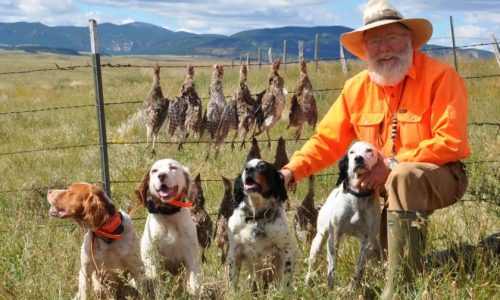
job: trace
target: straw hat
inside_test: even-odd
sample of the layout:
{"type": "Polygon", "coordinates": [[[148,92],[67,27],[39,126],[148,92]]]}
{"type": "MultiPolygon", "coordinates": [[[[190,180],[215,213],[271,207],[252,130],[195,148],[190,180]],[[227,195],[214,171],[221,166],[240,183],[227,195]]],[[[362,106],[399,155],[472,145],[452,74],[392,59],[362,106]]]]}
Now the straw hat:
{"type": "Polygon", "coordinates": [[[365,60],[364,32],[369,29],[393,23],[400,23],[405,25],[411,32],[413,49],[418,49],[424,45],[430,38],[433,30],[431,24],[428,20],[419,18],[405,19],[399,11],[390,4],[388,0],[370,0],[365,8],[363,18],[364,26],[347,33],[342,34],[340,38],[343,46],[350,52],[360,58],[365,60]]]}

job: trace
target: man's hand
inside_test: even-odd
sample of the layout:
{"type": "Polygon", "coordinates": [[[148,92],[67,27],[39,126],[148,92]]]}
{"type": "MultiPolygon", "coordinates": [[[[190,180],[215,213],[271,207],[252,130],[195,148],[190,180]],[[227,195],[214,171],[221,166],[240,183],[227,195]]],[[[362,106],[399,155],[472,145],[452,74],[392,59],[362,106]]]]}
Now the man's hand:
{"type": "Polygon", "coordinates": [[[372,167],[371,171],[359,176],[357,181],[355,185],[359,188],[366,190],[372,189],[379,193],[384,190],[384,186],[390,172],[390,170],[387,166],[383,157],[380,153],[376,164],[372,167]]]}
{"type": "Polygon", "coordinates": [[[283,175],[284,179],[284,183],[286,188],[289,189],[294,186],[296,186],[296,183],[294,179],[292,171],[289,169],[285,168],[278,171],[283,175]]]}

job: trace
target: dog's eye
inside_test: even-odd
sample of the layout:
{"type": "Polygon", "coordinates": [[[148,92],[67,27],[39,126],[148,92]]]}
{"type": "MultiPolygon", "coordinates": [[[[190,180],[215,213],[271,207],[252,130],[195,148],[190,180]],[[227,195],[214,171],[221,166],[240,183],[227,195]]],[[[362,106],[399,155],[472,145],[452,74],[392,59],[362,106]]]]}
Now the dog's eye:
{"type": "Polygon", "coordinates": [[[158,169],[153,169],[152,168],[151,173],[154,173],[158,172],[158,169]]]}
{"type": "Polygon", "coordinates": [[[366,150],[366,152],[371,153],[373,152],[373,149],[370,148],[366,150]]]}
{"type": "Polygon", "coordinates": [[[171,170],[177,170],[178,168],[179,167],[173,165],[168,168],[171,170]]]}
{"type": "Polygon", "coordinates": [[[354,154],[354,151],[352,150],[348,152],[350,153],[348,154],[354,154]]]}

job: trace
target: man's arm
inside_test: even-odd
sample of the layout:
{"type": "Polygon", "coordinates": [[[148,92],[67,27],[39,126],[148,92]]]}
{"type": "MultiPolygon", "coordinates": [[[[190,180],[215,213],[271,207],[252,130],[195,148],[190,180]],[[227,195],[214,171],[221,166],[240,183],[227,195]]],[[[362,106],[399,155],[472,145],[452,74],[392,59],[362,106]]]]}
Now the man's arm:
{"type": "Polygon", "coordinates": [[[284,168],[290,170],[282,172],[285,178],[285,182],[289,183],[292,178],[297,181],[330,166],[340,158],[355,137],[355,133],[351,124],[348,111],[344,97],[342,93],[331,107],[317,127],[316,133],[308,140],[300,150],[295,152],[288,163],[284,168]]]}

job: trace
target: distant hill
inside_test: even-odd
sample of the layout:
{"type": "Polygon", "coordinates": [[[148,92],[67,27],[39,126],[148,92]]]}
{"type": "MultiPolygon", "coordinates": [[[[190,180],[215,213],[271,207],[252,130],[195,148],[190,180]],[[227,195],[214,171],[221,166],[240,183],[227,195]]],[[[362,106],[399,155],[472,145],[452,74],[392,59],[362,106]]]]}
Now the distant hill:
{"type": "MultiPolygon", "coordinates": [[[[287,40],[288,57],[292,58],[297,57],[298,49],[298,41],[304,40],[304,53],[307,59],[312,59],[314,55],[314,42],[316,34],[320,36],[319,58],[324,59],[335,59],[339,57],[339,38],[341,34],[353,30],[347,27],[338,26],[296,27],[291,26],[279,28],[247,30],[229,36],[212,34],[195,34],[182,31],[175,32],[151,24],[136,22],[122,25],[108,23],[98,24],[98,30],[101,53],[111,55],[157,55],[164,54],[177,55],[237,58],[249,52],[252,59],[256,59],[258,48],[262,48],[262,59],[267,61],[267,54],[269,47],[273,48],[273,57],[281,57],[283,50],[283,41],[287,40]]],[[[71,54],[90,51],[89,27],[63,26],[50,27],[38,22],[34,23],[17,22],[15,23],[0,23],[0,47],[13,47],[27,51],[44,51],[71,54]]],[[[491,52],[474,49],[466,49],[459,52],[476,57],[493,56],[491,52]]],[[[444,48],[433,54],[445,55],[450,53],[450,49],[444,48]]],[[[427,45],[428,48],[435,48],[440,46],[427,45]]]]}

